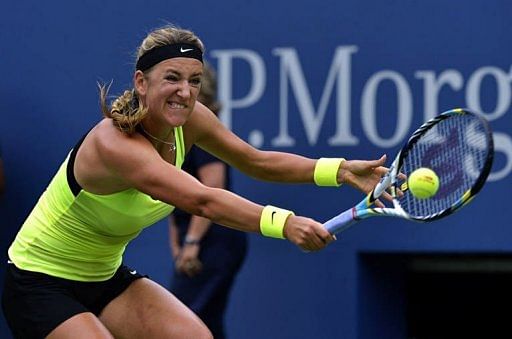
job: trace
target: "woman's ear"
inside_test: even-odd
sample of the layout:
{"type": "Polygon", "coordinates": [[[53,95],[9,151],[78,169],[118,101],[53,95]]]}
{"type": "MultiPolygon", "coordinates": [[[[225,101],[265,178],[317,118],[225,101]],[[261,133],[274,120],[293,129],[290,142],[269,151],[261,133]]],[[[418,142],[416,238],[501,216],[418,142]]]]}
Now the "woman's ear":
{"type": "Polygon", "coordinates": [[[134,86],[135,89],[138,95],[143,96],[146,94],[147,82],[147,80],[143,72],[139,70],[137,70],[134,74],[133,80],[134,86]]]}

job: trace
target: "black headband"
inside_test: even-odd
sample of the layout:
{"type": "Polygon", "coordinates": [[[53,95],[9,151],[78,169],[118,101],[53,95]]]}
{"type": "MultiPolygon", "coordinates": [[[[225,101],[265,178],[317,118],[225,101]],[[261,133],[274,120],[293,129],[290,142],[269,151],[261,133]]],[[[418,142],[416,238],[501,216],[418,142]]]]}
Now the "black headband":
{"type": "Polygon", "coordinates": [[[136,65],[136,70],[145,71],[158,63],[164,60],[172,58],[181,57],[193,58],[203,62],[202,57],[202,52],[197,46],[189,44],[183,43],[178,43],[176,44],[166,45],[159,47],[154,48],[150,50],[140,57],[136,65]]]}

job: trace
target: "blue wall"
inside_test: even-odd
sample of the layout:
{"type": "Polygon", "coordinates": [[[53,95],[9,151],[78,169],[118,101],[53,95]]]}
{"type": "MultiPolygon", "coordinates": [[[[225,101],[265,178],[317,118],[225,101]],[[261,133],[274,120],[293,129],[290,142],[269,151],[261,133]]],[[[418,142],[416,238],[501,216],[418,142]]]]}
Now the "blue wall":
{"type": "MultiPolygon", "coordinates": [[[[8,181],[7,194],[0,202],[1,252],[5,252],[22,222],[70,148],[89,127],[100,119],[96,82],[114,80],[112,92],[117,94],[130,85],[134,51],[146,32],[169,21],[195,31],[207,43],[207,57],[219,71],[221,97],[225,102],[224,122],[243,138],[262,148],[297,152],[307,156],[343,156],[349,158],[376,158],[385,153],[392,157],[409,133],[430,116],[453,107],[469,107],[486,113],[495,132],[497,157],[489,183],[470,207],[451,217],[428,225],[394,220],[370,220],[346,232],[337,242],[320,253],[304,254],[289,243],[251,235],[249,255],[236,284],[228,314],[228,332],[232,338],[372,338],[375,332],[362,325],[373,324],[381,338],[398,338],[406,333],[399,312],[389,312],[402,302],[386,303],[381,291],[372,288],[394,279],[391,275],[375,274],[363,258],[366,253],[510,253],[512,236],[505,211],[509,208],[512,162],[511,92],[512,58],[510,19],[512,3],[506,0],[486,1],[252,1],[135,1],[109,2],[93,0],[80,2],[9,1],[1,4],[0,37],[0,136],[8,181]],[[360,307],[377,310],[382,300],[389,321],[366,318],[360,307]],[[373,296],[362,301],[361,292],[373,296]]],[[[323,221],[360,199],[360,194],[345,186],[339,189],[257,183],[234,171],[234,191],[257,202],[281,206],[323,221]]],[[[165,223],[161,222],[144,232],[127,250],[126,263],[146,272],[166,287],[171,267],[165,223]]],[[[0,337],[9,337],[3,318],[0,322],[0,337]]]]}

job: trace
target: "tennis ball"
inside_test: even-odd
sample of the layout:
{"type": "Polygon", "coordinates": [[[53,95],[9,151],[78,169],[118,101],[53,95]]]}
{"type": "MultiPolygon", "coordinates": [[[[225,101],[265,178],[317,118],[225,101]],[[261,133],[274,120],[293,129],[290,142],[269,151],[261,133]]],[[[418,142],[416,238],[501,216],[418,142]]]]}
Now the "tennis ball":
{"type": "Polygon", "coordinates": [[[410,174],[408,178],[408,189],[412,192],[413,196],[419,199],[423,199],[430,198],[435,195],[438,190],[439,186],[439,179],[434,171],[426,167],[422,167],[417,169],[410,174]]]}

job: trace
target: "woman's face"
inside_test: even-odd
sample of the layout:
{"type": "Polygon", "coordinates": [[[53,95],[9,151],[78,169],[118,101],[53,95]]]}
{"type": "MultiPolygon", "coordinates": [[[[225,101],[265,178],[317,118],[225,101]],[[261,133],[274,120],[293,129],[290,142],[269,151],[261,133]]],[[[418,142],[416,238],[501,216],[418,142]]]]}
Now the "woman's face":
{"type": "Polygon", "coordinates": [[[200,61],[192,58],[185,58],[179,57],[165,60],[157,64],[145,75],[139,71],[135,73],[135,84],[138,93],[148,110],[149,117],[157,122],[164,123],[173,127],[184,125],[193,110],[200,89],[203,65],[200,61]]]}

